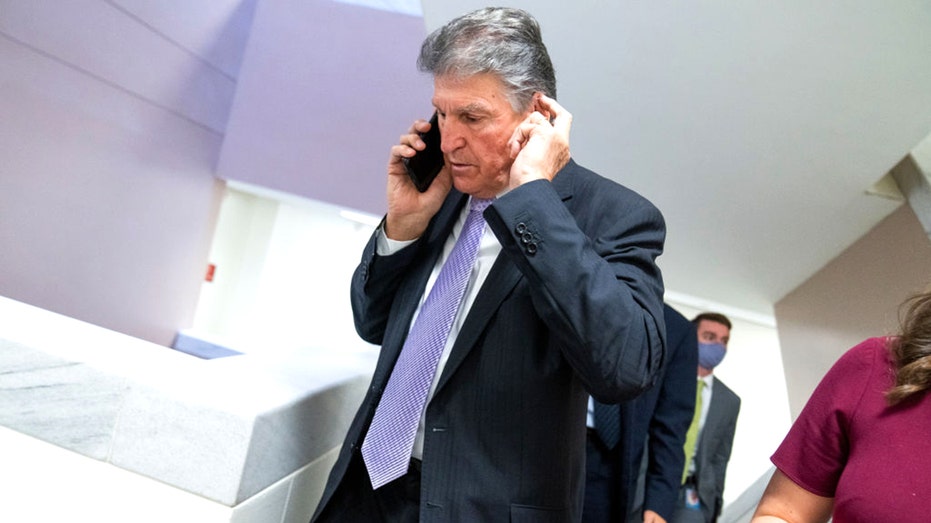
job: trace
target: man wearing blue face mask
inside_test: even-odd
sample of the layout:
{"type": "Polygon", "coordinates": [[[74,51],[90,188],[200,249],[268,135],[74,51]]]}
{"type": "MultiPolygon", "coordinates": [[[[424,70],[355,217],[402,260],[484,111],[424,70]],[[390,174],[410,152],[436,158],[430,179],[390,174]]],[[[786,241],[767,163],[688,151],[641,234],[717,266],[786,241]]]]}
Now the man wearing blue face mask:
{"type": "Polygon", "coordinates": [[[671,521],[676,523],[709,522],[716,521],[721,512],[726,471],[731,451],[741,399],[720,380],[714,378],[713,369],[725,358],[732,322],[723,314],[707,312],[698,315],[692,321],[697,329],[699,358],[695,413],[686,438],[685,451],[686,462],[680,494],[679,506],[671,521]]]}

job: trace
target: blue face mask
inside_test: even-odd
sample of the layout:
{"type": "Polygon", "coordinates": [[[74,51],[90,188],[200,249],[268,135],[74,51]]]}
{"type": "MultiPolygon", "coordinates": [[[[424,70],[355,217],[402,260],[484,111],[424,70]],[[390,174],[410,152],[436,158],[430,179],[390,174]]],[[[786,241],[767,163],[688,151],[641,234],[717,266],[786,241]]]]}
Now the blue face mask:
{"type": "Polygon", "coordinates": [[[699,365],[706,369],[712,369],[720,364],[726,354],[726,348],[723,344],[717,343],[705,343],[699,342],[698,347],[699,365]]]}

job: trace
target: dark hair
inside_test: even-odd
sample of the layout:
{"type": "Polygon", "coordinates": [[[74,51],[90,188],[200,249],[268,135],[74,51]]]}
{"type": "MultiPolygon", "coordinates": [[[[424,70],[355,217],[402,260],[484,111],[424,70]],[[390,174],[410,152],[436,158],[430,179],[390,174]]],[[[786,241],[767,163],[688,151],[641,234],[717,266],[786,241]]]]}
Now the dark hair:
{"type": "Polygon", "coordinates": [[[909,297],[901,306],[900,313],[904,309],[899,336],[889,338],[889,347],[892,353],[895,365],[895,385],[886,394],[888,402],[894,405],[914,395],[923,393],[931,387],[931,291],[909,297]]]}
{"type": "Polygon", "coordinates": [[[529,108],[535,91],[556,99],[555,72],[543,41],[539,25],[531,15],[523,10],[510,8],[484,8],[466,14],[452,20],[426,37],[422,45],[417,67],[436,76],[466,77],[478,74],[489,73],[496,75],[507,87],[506,95],[513,109],[519,112],[529,108]]]}
{"type": "Polygon", "coordinates": [[[701,321],[705,320],[714,322],[725,325],[729,330],[732,329],[732,324],[728,317],[722,314],[713,312],[703,312],[695,317],[692,322],[696,327],[699,326],[701,321]]]}

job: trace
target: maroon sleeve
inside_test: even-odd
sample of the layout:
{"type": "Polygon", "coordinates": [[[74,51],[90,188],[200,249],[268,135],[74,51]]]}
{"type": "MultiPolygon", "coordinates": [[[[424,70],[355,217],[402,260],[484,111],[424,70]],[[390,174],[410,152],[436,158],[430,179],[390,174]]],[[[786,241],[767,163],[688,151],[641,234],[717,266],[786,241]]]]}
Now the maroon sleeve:
{"type": "Polygon", "coordinates": [[[834,497],[839,477],[846,463],[849,449],[849,427],[864,394],[876,361],[883,358],[876,358],[877,351],[885,351],[885,340],[881,338],[871,338],[850,349],[831,368],[816,388],[800,415],[771,459],[778,469],[800,486],[817,495],[825,497],[834,497]]]}

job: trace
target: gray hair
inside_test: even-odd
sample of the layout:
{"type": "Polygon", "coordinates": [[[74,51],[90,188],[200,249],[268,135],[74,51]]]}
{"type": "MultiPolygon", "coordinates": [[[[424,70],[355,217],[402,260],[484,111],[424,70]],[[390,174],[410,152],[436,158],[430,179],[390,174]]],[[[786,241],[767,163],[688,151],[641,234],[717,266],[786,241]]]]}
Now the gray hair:
{"type": "Polygon", "coordinates": [[[427,36],[422,45],[417,64],[420,71],[432,73],[434,77],[449,75],[460,78],[485,73],[491,73],[498,77],[507,87],[506,95],[513,109],[519,113],[530,106],[534,92],[538,91],[552,98],[556,97],[555,72],[543,41],[539,25],[531,15],[523,10],[511,8],[483,8],[456,18],[427,36]]]}

